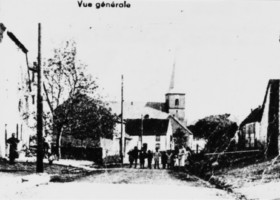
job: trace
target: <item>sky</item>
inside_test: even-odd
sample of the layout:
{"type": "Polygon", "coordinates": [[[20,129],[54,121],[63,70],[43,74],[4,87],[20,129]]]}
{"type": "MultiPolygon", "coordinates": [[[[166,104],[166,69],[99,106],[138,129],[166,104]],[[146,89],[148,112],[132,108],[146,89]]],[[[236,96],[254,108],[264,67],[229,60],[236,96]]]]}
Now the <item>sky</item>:
{"type": "MultiPolygon", "coordinates": [[[[199,119],[209,115],[229,113],[240,122],[249,114],[250,110],[262,104],[269,79],[279,79],[280,73],[280,2],[276,1],[162,1],[158,0],[150,1],[126,1],[131,4],[131,8],[79,8],[76,0],[0,0],[0,19],[6,26],[9,31],[13,32],[28,49],[30,60],[35,60],[37,52],[37,25],[39,21],[42,26],[42,56],[46,58],[50,56],[53,49],[59,47],[63,41],[71,39],[77,41],[78,58],[88,65],[88,72],[97,77],[102,95],[109,100],[121,100],[121,75],[124,74],[124,101],[155,101],[164,102],[166,93],[169,87],[173,65],[176,65],[175,86],[186,93],[186,114],[189,125],[199,119]]],[[[0,45],[0,59],[4,60],[3,66],[16,66],[18,61],[23,59],[21,54],[6,37],[0,45]]],[[[17,68],[9,67],[0,77],[4,83],[7,78],[17,80],[17,76],[12,76],[17,68]]],[[[87,0],[94,5],[103,1],[87,0]]],[[[9,84],[8,89],[13,90],[9,84]]]]}

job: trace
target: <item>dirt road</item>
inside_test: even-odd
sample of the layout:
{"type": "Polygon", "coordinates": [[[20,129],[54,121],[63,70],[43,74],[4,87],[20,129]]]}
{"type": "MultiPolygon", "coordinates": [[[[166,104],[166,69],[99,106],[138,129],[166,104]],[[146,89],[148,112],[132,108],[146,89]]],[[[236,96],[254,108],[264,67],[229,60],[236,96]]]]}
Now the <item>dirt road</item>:
{"type": "Polygon", "coordinates": [[[102,173],[96,173],[73,182],[65,183],[50,183],[46,185],[42,185],[20,189],[20,184],[18,184],[16,188],[14,185],[15,192],[8,195],[10,199],[26,198],[39,199],[43,198],[50,199],[101,199],[105,198],[114,199],[162,199],[172,199],[176,198],[185,199],[235,199],[235,197],[224,191],[211,187],[203,181],[193,176],[186,177],[182,172],[171,172],[166,170],[130,169],[111,169],[102,173]]]}

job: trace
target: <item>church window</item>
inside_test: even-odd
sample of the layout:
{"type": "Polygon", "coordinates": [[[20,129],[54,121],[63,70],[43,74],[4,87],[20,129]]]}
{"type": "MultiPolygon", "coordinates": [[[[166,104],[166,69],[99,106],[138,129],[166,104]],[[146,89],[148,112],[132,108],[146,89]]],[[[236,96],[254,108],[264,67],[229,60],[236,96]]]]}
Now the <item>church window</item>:
{"type": "Polygon", "coordinates": [[[175,106],[179,106],[179,99],[175,99],[175,106]]]}

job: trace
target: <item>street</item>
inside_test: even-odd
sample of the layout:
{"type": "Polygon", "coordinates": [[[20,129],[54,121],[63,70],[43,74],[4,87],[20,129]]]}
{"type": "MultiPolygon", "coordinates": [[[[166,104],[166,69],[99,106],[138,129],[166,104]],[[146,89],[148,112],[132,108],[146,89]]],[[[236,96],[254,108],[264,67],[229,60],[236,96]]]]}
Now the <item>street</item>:
{"type": "MultiPolygon", "coordinates": [[[[37,186],[18,182],[5,187],[5,190],[0,190],[1,194],[0,197],[12,199],[25,198],[40,199],[38,198],[55,199],[65,198],[70,199],[93,199],[107,198],[112,199],[129,199],[133,198],[148,199],[152,198],[165,199],[183,198],[186,199],[235,199],[233,195],[229,194],[225,191],[214,188],[205,182],[193,176],[187,177],[180,172],[171,172],[167,170],[131,169],[126,168],[122,169],[118,168],[119,169],[109,169],[102,173],[96,173],[72,182],[64,183],[50,183],[37,186]]],[[[0,173],[2,185],[4,180],[2,174],[4,173],[0,173]]]]}

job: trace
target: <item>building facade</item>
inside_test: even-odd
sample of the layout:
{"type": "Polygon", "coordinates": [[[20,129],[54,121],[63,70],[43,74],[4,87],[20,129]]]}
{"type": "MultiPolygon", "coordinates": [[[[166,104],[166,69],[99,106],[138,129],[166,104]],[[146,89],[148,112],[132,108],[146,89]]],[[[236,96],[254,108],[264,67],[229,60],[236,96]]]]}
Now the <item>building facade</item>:
{"type": "Polygon", "coordinates": [[[251,113],[244,120],[240,125],[239,130],[240,135],[239,139],[239,143],[244,144],[243,147],[251,147],[253,146],[257,148],[262,148],[265,152],[267,156],[275,156],[279,154],[280,146],[280,103],[279,105],[280,97],[280,93],[279,95],[280,89],[280,80],[276,79],[271,79],[273,80],[269,80],[265,94],[262,106],[259,107],[251,111],[251,113]]]}

